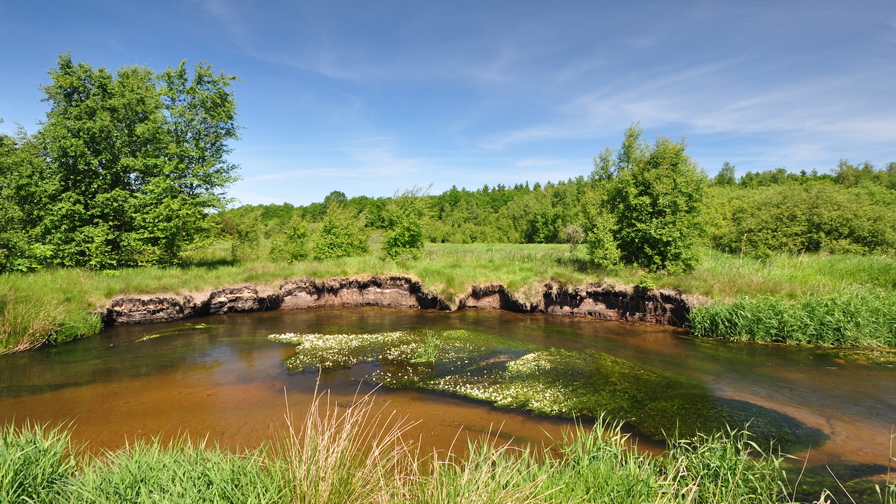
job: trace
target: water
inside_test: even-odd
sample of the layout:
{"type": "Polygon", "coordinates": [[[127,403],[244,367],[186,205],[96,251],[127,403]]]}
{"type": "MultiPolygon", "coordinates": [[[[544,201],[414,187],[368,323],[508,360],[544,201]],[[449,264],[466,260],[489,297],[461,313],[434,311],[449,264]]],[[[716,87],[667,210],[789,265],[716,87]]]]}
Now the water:
{"type": "MultiPolygon", "coordinates": [[[[675,329],[549,316],[469,311],[453,313],[399,309],[353,308],[224,315],[167,324],[113,327],[94,338],[34,352],[0,357],[0,419],[4,422],[72,423],[74,440],[89,442],[92,448],[117,448],[137,439],[156,436],[166,439],[184,432],[209,438],[229,447],[254,446],[285,428],[286,405],[300,419],[317,390],[330,390],[330,400],[345,406],[375,388],[360,379],[374,370],[371,364],[326,373],[288,374],[283,361],[295,352],[292,346],[267,340],[269,334],[287,332],[357,333],[407,329],[467,329],[574,350],[597,350],[706,382],[717,395],[751,402],[783,412],[831,436],[826,444],[810,453],[810,464],[850,461],[886,465],[891,431],[896,423],[896,369],[884,365],[847,362],[826,350],[691,340],[675,329]]],[[[527,413],[500,409],[474,401],[424,391],[376,389],[376,405],[417,423],[409,433],[427,446],[448,449],[468,432],[499,432],[498,438],[534,443],[560,438],[569,421],[533,417],[527,413]]],[[[659,449],[642,440],[641,447],[659,449]]]]}

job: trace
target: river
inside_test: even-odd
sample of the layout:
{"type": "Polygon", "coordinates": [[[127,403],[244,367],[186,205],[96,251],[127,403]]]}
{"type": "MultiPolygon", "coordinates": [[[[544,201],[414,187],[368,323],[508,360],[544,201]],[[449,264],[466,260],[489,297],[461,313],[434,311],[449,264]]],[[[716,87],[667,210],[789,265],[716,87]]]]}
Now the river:
{"type": "MultiPolygon", "coordinates": [[[[694,340],[679,330],[644,324],[629,324],[544,315],[524,315],[495,311],[444,312],[406,309],[350,308],[235,314],[148,325],[116,326],[93,338],[21,354],[0,356],[0,418],[4,423],[30,421],[72,425],[72,438],[95,449],[115,449],[135,440],[150,437],[168,438],[183,433],[205,437],[229,447],[253,446],[283,430],[288,406],[294,417],[301,417],[316,392],[329,391],[331,401],[348,406],[360,395],[374,392],[377,406],[418,423],[408,433],[430,447],[447,448],[457,441],[459,432],[498,432],[497,437],[528,443],[560,438],[569,421],[534,417],[524,412],[501,409],[479,402],[424,391],[378,389],[361,379],[376,367],[372,363],[324,373],[288,374],[283,361],[295,352],[292,346],[267,340],[268,334],[288,332],[361,333],[408,329],[466,329],[573,350],[596,350],[704,382],[714,394],[775,409],[827,434],[829,441],[811,451],[809,462],[813,465],[847,461],[870,464],[887,464],[890,437],[896,421],[896,370],[892,365],[856,362],[842,359],[837,352],[821,349],[694,340]]],[[[643,439],[639,444],[650,451],[660,448],[643,439]]]]}

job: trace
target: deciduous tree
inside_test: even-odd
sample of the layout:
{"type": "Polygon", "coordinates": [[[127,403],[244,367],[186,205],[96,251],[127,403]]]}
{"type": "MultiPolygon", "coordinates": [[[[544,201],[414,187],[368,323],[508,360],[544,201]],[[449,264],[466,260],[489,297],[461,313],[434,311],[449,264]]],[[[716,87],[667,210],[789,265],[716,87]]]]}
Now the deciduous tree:
{"type": "Polygon", "coordinates": [[[69,54],[59,56],[57,67],[50,71],[50,83],[42,88],[51,107],[38,135],[47,158],[51,201],[38,228],[48,264],[106,269],[139,264],[171,264],[184,250],[210,234],[208,211],[222,208],[226,202],[222,190],[235,179],[236,166],[225,159],[230,152],[229,141],[237,138],[236,104],[230,88],[236,77],[214,73],[210,65],[200,62],[190,73],[184,63],[158,74],[142,66],[123,67],[113,74],[103,67],[94,68],[85,63],[74,63],[69,54]]]}

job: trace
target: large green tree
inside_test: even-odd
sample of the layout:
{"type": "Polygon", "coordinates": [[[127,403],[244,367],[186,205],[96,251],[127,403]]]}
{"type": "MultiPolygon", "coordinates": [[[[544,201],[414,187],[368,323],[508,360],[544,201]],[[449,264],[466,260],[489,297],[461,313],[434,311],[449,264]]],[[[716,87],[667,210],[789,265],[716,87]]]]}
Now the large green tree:
{"type": "MultiPolygon", "coordinates": [[[[643,130],[636,124],[627,129],[621,148],[614,152],[607,150],[596,160],[592,180],[604,195],[604,205],[613,217],[613,232],[622,261],[639,265],[649,270],[684,271],[692,269],[696,263],[696,250],[702,230],[700,215],[702,210],[706,177],[695,163],[685,152],[686,147],[683,141],[676,142],[660,136],[652,146],[642,139],[643,130]]],[[[606,226],[595,225],[596,230],[606,226]]]]}
{"type": "Polygon", "coordinates": [[[59,56],[57,67],[50,71],[50,83],[42,88],[51,107],[37,137],[43,146],[49,176],[44,186],[50,203],[40,210],[39,240],[45,263],[102,269],[141,264],[169,264],[176,261],[180,253],[210,233],[208,215],[210,210],[221,208],[227,203],[222,190],[235,179],[236,164],[228,163],[229,141],[237,138],[236,105],[231,89],[235,77],[216,73],[204,61],[188,71],[184,62],[159,74],[140,66],[124,67],[115,72],[72,61],[69,54],[59,56]]]}

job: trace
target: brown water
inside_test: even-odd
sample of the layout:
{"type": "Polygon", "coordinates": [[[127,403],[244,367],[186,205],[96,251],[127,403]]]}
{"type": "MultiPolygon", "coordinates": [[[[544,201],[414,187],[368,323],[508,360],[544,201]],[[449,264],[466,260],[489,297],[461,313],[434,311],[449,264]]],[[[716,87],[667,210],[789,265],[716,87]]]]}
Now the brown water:
{"type": "MultiPolygon", "coordinates": [[[[886,465],[891,431],[896,423],[896,369],[887,366],[842,362],[829,351],[775,346],[698,341],[682,337],[684,333],[666,328],[546,316],[474,311],[451,313],[411,310],[363,308],[273,312],[219,316],[174,323],[113,327],[98,337],[30,353],[0,357],[0,421],[20,423],[27,419],[43,423],[72,422],[74,440],[89,442],[92,448],[117,448],[132,440],[150,436],[171,437],[183,432],[206,437],[231,447],[256,445],[284,428],[287,401],[294,416],[302,417],[317,388],[330,391],[331,399],[345,406],[374,388],[360,379],[374,370],[371,364],[326,373],[318,374],[288,374],[282,361],[294,353],[292,346],[267,340],[269,334],[287,332],[372,332],[407,329],[467,329],[569,349],[591,349],[650,365],[706,382],[716,394],[776,409],[826,433],[831,440],[811,453],[810,464],[843,460],[886,465]]],[[[486,432],[500,429],[501,437],[528,442],[560,438],[570,422],[534,417],[526,413],[496,408],[479,402],[424,391],[378,389],[375,404],[418,423],[409,433],[430,447],[449,448],[461,432],[486,432]]]]}

